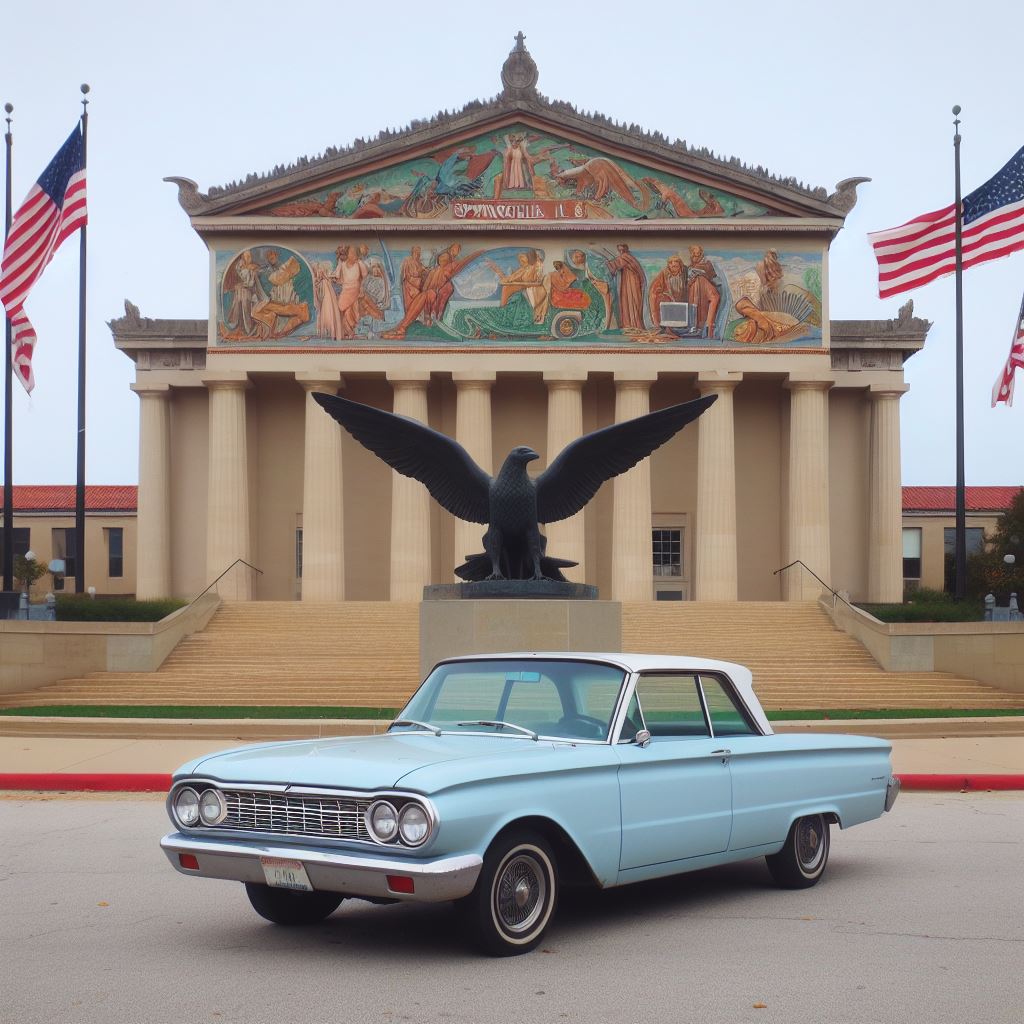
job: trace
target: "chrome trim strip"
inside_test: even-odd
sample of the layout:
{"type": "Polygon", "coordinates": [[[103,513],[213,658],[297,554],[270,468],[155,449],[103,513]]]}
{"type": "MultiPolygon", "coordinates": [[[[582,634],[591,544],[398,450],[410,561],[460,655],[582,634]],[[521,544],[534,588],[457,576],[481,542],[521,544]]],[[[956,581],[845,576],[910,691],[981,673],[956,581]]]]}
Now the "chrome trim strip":
{"type": "Polygon", "coordinates": [[[316,890],[340,892],[350,896],[371,896],[417,902],[436,902],[457,899],[472,892],[483,863],[482,857],[474,853],[423,860],[371,855],[338,853],[325,849],[302,847],[279,843],[226,841],[222,838],[202,837],[175,832],[162,837],[160,845],[172,865],[182,874],[265,884],[259,857],[274,857],[301,861],[316,890]],[[391,873],[414,878],[415,894],[394,893],[388,886],[386,877],[391,873]],[[200,865],[198,870],[181,868],[178,856],[183,853],[195,855],[200,865]]]}

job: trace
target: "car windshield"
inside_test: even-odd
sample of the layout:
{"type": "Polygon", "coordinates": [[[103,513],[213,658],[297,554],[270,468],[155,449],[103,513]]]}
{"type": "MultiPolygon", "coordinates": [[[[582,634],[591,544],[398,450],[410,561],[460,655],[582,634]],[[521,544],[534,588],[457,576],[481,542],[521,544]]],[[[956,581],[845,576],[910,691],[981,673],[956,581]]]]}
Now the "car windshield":
{"type": "Polygon", "coordinates": [[[590,661],[572,660],[496,659],[441,664],[433,671],[397,718],[410,724],[394,725],[392,731],[414,731],[426,724],[450,732],[492,732],[529,741],[528,731],[542,736],[567,739],[606,740],[625,673],[621,668],[590,661]],[[506,723],[519,729],[503,728],[494,723],[506,723]]]}

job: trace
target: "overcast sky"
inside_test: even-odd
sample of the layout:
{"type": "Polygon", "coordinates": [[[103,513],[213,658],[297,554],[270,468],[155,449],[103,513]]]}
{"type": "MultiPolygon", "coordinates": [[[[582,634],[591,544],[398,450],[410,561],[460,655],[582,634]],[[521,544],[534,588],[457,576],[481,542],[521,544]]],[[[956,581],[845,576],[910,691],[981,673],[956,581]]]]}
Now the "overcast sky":
{"type": "MultiPolygon", "coordinates": [[[[89,82],[88,483],[134,483],[137,479],[137,398],[129,391],[134,365],[114,349],[106,321],[122,314],[126,296],[148,317],[206,317],[208,256],[163,176],[186,175],[205,189],[422,117],[500,92],[500,68],[520,28],[539,68],[541,93],[830,189],[843,177],[871,176],[830,253],[832,318],[891,318],[907,296],[881,301],[866,232],[891,227],[953,201],[952,104],[962,105],[964,192],[988,180],[1024,142],[1020,53],[1024,8],[1017,0],[823,2],[622,2],[485,4],[262,2],[235,4],[106,0],[89,6],[60,0],[45,5],[19,4],[5,15],[0,101],[14,103],[14,201],[17,205],[71,129],[80,110],[79,83],[89,82]],[[971,25],[981,33],[983,48],[969,46],[964,32],[971,25]]],[[[1024,251],[965,274],[965,349],[966,469],[968,485],[1024,483],[1024,372],[1018,372],[1018,405],[990,409],[990,390],[1007,356],[1024,286],[1024,251]]],[[[30,400],[15,382],[14,482],[74,483],[75,459],[78,238],[64,245],[26,305],[40,338],[35,359],[37,387],[30,400]]],[[[954,483],[954,297],[951,277],[911,293],[917,314],[934,322],[926,347],[905,366],[911,390],[902,402],[904,484],[954,483]]]]}

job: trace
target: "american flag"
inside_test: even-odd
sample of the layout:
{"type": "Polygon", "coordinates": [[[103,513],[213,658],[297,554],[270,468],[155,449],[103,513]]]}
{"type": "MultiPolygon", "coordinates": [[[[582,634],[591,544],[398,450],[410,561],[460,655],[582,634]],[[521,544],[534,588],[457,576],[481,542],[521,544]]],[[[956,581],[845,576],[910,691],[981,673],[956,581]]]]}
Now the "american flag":
{"type": "Polygon", "coordinates": [[[1012,404],[1014,385],[1014,375],[1017,367],[1024,368],[1024,302],[1022,302],[1021,310],[1018,320],[1009,356],[1002,371],[993,388],[992,397],[992,404],[993,408],[998,402],[1005,402],[1008,406],[1012,404]]]}
{"type": "MultiPolygon", "coordinates": [[[[879,267],[879,296],[884,298],[924,285],[955,270],[955,203],[940,210],[920,216],[899,227],[868,234],[879,267]]],[[[962,264],[964,269],[1004,256],[1024,248],[1024,148],[1022,147],[994,177],[962,200],[962,264]]]]}
{"type": "Polygon", "coordinates": [[[79,124],[74,130],[41,175],[14,216],[0,263],[0,297],[12,326],[12,347],[10,355],[15,375],[29,394],[34,389],[32,358],[37,336],[24,311],[24,304],[31,290],[64,240],[87,223],[85,158],[82,132],[79,124]]]}

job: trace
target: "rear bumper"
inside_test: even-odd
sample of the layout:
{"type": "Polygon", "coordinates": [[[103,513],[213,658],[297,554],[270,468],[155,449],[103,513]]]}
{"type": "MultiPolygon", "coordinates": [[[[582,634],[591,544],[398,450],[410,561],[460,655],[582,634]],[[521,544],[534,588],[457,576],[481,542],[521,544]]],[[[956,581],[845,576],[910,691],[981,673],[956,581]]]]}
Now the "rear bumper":
{"type": "Polygon", "coordinates": [[[381,898],[417,902],[440,902],[462,898],[473,890],[482,866],[482,858],[476,854],[421,860],[364,855],[320,848],[191,836],[175,832],[161,839],[161,847],[176,870],[186,875],[259,883],[266,883],[259,857],[274,857],[301,861],[314,888],[355,897],[381,898]],[[394,892],[388,884],[388,875],[413,878],[415,893],[394,892]],[[183,868],[178,854],[191,854],[198,860],[198,869],[183,868]]]}
{"type": "Polygon", "coordinates": [[[901,782],[898,776],[891,776],[887,785],[884,809],[887,812],[891,810],[899,794],[901,787],[901,782]]]}

